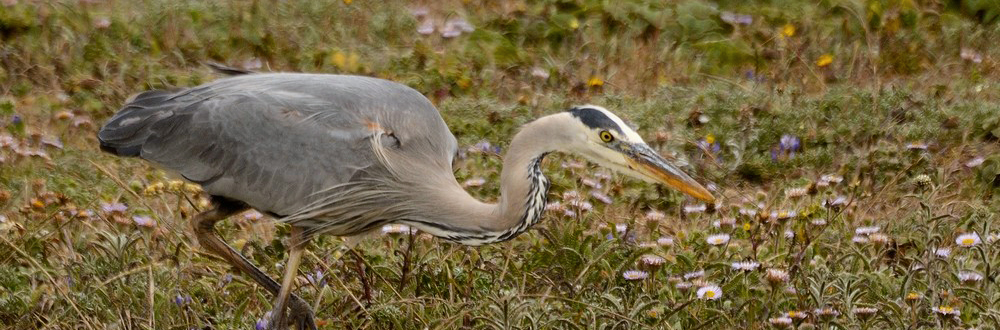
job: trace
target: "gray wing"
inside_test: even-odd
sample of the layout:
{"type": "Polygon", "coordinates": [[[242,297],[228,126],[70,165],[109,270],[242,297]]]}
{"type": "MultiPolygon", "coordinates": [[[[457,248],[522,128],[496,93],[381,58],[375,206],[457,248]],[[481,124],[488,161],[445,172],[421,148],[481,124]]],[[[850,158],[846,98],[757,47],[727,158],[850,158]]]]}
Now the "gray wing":
{"type": "Polygon", "coordinates": [[[378,173],[384,166],[373,151],[371,139],[377,138],[380,145],[402,154],[408,154],[408,159],[451,171],[450,165],[458,145],[435,108],[418,92],[402,85],[379,79],[350,76],[295,74],[256,74],[230,78],[175,93],[156,91],[140,94],[102,128],[99,135],[103,148],[121,155],[141,157],[179,173],[189,180],[202,184],[208,193],[240,200],[258,209],[282,215],[292,214],[311,203],[319,192],[348,182],[364,173],[378,173]]]}

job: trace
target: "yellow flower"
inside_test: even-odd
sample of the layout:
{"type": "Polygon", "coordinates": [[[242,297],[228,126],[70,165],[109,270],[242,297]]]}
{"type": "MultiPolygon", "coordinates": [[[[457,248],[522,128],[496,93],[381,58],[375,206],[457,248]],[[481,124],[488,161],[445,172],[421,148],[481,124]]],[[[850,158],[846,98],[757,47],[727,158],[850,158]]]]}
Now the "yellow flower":
{"type": "Polygon", "coordinates": [[[795,26],[789,23],[785,25],[784,25],[782,29],[781,34],[786,37],[791,37],[795,35],[796,31],[796,30],[795,26]]]}
{"type": "Polygon", "coordinates": [[[354,0],[343,0],[343,1],[346,5],[350,5],[353,1],[354,0]]]}
{"type": "Polygon", "coordinates": [[[604,82],[602,79],[596,76],[592,76],[587,82],[588,87],[599,87],[603,86],[604,82]]]}
{"type": "Polygon", "coordinates": [[[578,28],[579,28],[579,22],[576,18],[572,18],[569,22],[569,27],[574,30],[578,28]]]}
{"type": "Polygon", "coordinates": [[[751,228],[751,224],[747,222],[743,224],[743,230],[748,231],[750,231],[752,227],[751,228]]]}
{"type": "Polygon", "coordinates": [[[339,68],[343,69],[347,64],[347,57],[343,52],[337,51],[332,55],[331,61],[332,63],[333,64],[339,68]]]}
{"type": "Polygon", "coordinates": [[[825,54],[820,56],[818,60],[816,61],[816,65],[820,67],[825,67],[829,65],[833,62],[833,56],[830,54],[825,54]]]}
{"type": "Polygon", "coordinates": [[[715,138],[713,134],[707,134],[705,138],[705,141],[709,144],[713,143],[715,142],[715,138]]]}

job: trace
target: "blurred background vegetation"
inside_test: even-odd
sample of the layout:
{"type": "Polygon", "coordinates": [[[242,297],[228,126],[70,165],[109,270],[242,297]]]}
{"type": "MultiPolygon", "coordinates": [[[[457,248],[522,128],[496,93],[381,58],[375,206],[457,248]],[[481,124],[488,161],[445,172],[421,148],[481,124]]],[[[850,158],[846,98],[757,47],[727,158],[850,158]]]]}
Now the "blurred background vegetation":
{"type": "MultiPolygon", "coordinates": [[[[976,231],[986,238],[1000,206],[1000,87],[998,81],[1000,6],[995,0],[645,1],[569,0],[513,1],[60,1],[0,1],[0,137],[0,284],[0,325],[13,329],[249,328],[269,309],[269,296],[193,246],[185,220],[205,197],[175,184],[146,163],[101,155],[93,133],[131,95],[148,89],[189,87],[219,78],[203,64],[213,61],[245,69],[371,75],[404,83],[429,96],[464,146],[472,146],[457,175],[478,197],[496,197],[501,152],[519,125],[582,102],[602,105],[628,118],[656,149],[691,165],[691,171],[715,186],[723,201],[711,214],[684,211],[690,202],[681,195],[621,178],[593,180],[604,175],[565,156],[554,156],[545,167],[554,181],[551,199],[567,203],[578,190],[594,205],[592,213],[579,209],[572,217],[550,214],[538,230],[498,246],[471,250],[431,239],[380,238],[362,244],[367,272],[359,278],[352,262],[334,258],[341,241],[329,237],[317,241],[307,266],[338,285],[303,278],[301,294],[314,303],[324,328],[424,328],[764,328],[783,312],[835,306],[844,316],[827,324],[814,317],[794,323],[844,328],[881,326],[998,328],[1000,295],[991,273],[999,249],[983,250],[983,257],[922,264],[926,271],[912,273],[910,267],[961,232],[976,231]],[[794,294],[728,271],[728,262],[749,258],[777,268],[792,269],[794,294]],[[667,280],[700,268],[727,293],[722,302],[696,302],[667,280]],[[733,233],[735,248],[719,251],[703,240],[719,218],[735,218],[753,228],[733,233]],[[645,253],[661,254],[671,262],[640,285],[620,278],[645,253]],[[849,243],[855,226],[875,224],[893,236],[891,245],[861,249],[849,243]],[[801,223],[775,224],[738,213],[745,204],[769,211],[791,209],[801,223]],[[971,268],[986,273],[987,286],[968,289],[952,273],[971,268]],[[845,178],[837,189],[815,191],[823,173],[845,178]],[[962,309],[961,319],[938,318],[931,308],[947,305],[962,309]],[[883,311],[874,320],[850,313],[855,306],[874,306],[883,311]],[[676,246],[651,248],[640,243],[663,236],[676,238],[676,246]],[[376,290],[373,302],[358,305],[365,280],[376,290]],[[807,224],[822,217],[831,227],[811,237],[807,224]],[[825,207],[839,196],[853,201],[844,211],[825,207]],[[649,225],[642,214],[664,211],[667,220],[649,225]],[[781,192],[811,186],[805,199],[781,192]],[[630,238],[615,233],[615,224],[628,224],[630,238]],[[911,290],[925,297],[917,304],[903,298],[911,290]],[[761,253],[756,243],[774,240],[761,253]],[[101,208],[120,202],[127,210],[101,208]],[[781,239],[789,229],[799,238],[781,239]]],[[[279,274],[284,246],[272,223],[251,217],[226,225],[225,235],[271,274],[279,274]]]]}

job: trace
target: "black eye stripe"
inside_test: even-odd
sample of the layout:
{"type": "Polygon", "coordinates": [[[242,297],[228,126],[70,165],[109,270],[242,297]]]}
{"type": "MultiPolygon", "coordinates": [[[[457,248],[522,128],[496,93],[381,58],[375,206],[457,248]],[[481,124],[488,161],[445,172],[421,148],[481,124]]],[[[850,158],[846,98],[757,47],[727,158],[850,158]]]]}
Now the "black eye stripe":
{"type": "Polygon", "coordinates": [[[615,121],[610,118],[603,112],[594,108],[576,107],[567,111],[573,115],[573,116],[578,118],[587,126],[591,128],[613,130],[621,134],[625,134],[615,121]]]}

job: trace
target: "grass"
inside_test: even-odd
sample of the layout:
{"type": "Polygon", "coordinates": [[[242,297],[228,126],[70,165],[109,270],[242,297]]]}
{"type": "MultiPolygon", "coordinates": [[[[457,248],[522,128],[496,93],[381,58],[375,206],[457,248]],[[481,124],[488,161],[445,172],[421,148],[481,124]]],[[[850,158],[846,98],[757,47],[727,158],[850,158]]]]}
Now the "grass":
{"type": "MultiPolygon", "coordinates": [[[[0,127],[0,281],[0,327],[12,329],[250,329],[270,308],[270,294],[197,246],[186,221],[205,204],[205,196],[139,160],[114,158],[98,151],[95,130],[132,94],[148,89],[192,86],[219,78],[201,63],[214,61],[265,71],[298,71],[371,75],[403,82],[426,94],[439,108],[464,149],[484,140],[503,149],[519,125],[581,102],[602,105],[631,120],[652,146],[691,165],[689,170],[716,187],[721,203],[704,209],[681,194],[608,173],[567,155],[551,155],[543,166],[554,184],[549,198],[564,205],[546,214],[541,225],[509,242],[472,249],[420,235],[372,235],[360,243],[363,266],[343,254],[344,240],[332,236],[316,239],[307,252],[296,292],[314,305],[321,328],[658,329],[797,327],[801,329],[944,328],[1000,329],[1000,249],[997,211],[1000,207],[1000,86],[997,79],[1000,8],[988,1],[837,0],[833,1],[571,1],[503,2],[447,1],[424,4],[358,1],[265,2],[267,1],[12,1],[0,4],[0,127]],[[444,20],[462,18],[475,28],[451,38],[441,37],[444,20]],[[719,285],[720,299],[698,298],[697,289],[719,285]],[[732,262],[753,260],[761,266],[750,272],[733,270],[732,262]],[[960,247],[959,234],[978,233],[981,243],[960,247]],[[640,264],[646,254],[666,259],[661,267],[640,264]],[[728,243],[711,246],[708,236],[729,234],[728,243]],[[629,270],[647,271],[646,280],[626,280],[629,270]],[[426,36],[418,32],[428,20],[436,29],[426,36]],[[371,285],[372,299],[365,302],[362,282],[371,285]],[[965,271],[981,274],[981,280],[963,280],[965,271]],[[654,244],[669,236],[671,245],[654,244]]],[[[269,274],[281,274],[288,228],[249,213],[220,225],[224,237],[269,274]]],[[[488,201],[497,197],[500,156],[472,149],[455,172],[474,194],[488,201]]]]}

